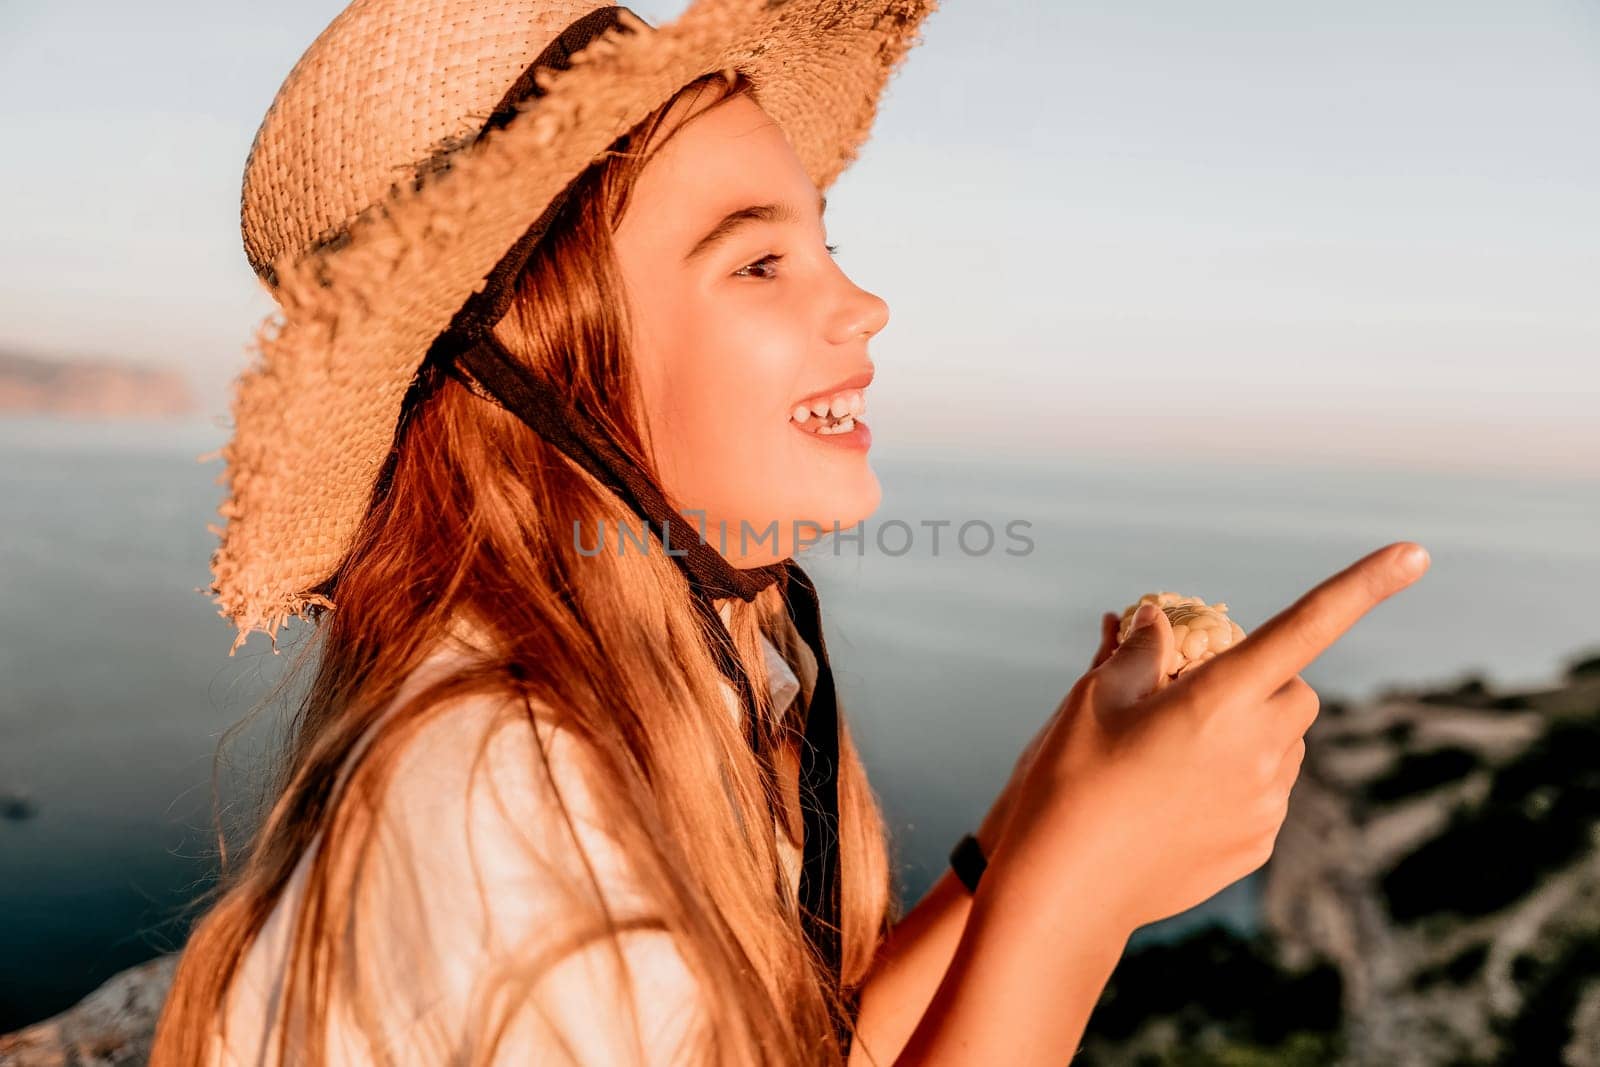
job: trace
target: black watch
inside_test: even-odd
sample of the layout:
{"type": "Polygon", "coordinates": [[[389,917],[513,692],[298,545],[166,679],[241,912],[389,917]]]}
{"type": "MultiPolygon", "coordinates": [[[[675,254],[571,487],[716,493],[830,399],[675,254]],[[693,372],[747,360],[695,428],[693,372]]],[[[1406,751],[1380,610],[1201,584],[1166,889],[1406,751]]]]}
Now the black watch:
{"type": "Polygon", "coordinates": [[[950,866],[958,878],[969,891],[975,893],[981,877],[988,864],[976,836],[968,832],[956,845],[951,852],[949,858],[950,866]]]}

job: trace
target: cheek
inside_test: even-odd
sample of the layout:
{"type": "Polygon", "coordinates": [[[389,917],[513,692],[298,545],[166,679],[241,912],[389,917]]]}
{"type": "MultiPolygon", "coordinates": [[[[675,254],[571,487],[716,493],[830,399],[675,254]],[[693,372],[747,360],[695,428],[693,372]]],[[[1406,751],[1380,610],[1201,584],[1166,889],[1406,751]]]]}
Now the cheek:
{"type": "Polygon", "coordinates": [[[648,370],[640,369],[657,461],[667,489],[686,506],[702,508],[716,516],[782,518],[777,474],[792,456],[793,432],[787,421],[788,402],[800,392],[805,348],[798,328],[772,316],[719,317],[704,307],[697,313],[681,307],[668,313],[676,329],[658,331],[654,336],[661,342],[648,370]]]}

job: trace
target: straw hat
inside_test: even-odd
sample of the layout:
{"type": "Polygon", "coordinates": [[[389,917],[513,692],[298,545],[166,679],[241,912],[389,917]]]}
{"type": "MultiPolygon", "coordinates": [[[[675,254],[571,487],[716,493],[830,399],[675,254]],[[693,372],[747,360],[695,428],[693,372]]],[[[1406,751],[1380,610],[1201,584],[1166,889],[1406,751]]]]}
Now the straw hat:
{"type": "Polygon", "coordinates": [[[327,585],[348,549],[392,447],[403,401],[428,351],[569,186],[611,143],[688,82],[715,71],[743,70],[820,190],[829,187],[869,135],[881,93],[938,0],[698,0],[676,21],[653,27],[627,10],[570,0],[356,0],[325,29],[292,70],[263,120],[245,168],[241,217],[247,255],[281,307],[256,337],[260,357],[235,383],[232,439],[200,460],[223,457],[230,496],[220,505],[210,593],[238,630],[230,655],[258,628],[273,637],[287,619],[334,606],[327,585]]]}

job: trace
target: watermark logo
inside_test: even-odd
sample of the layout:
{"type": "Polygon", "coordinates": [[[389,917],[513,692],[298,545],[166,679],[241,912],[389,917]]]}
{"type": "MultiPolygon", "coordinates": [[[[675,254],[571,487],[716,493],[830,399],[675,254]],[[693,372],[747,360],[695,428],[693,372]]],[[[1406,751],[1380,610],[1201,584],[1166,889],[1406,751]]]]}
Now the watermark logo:
{"type": "MultiPolygon", "coordinates": [[[[820,545],[837,557],[853,549],[856,556],[865,557],[869,545],[882,556],[901,557],[919,551],[930,557],[955,554],[970,558],[992,555],[1027,556],[1035,549],[1030,520],[1017,518],[995,522],[974,517],[966,520],[940,519],[862,521],[843,528],[837,521],[830,527],[808,520],[795,520],[788,524],[788,542],[794,554],[820,545]]],[[[763,527],[742,519],[736,531],[721,521],[709,532],[703,511],[688,511],[681,526],[668,521],[659,539],[643,520],[612,523],[601,520],[589,527],[579,519],[572,523],[574,549],[582,556],[595,557],[608,550],[607,529],[616,531],[609,550],[617,554],[662,552],[670,556],[684,556],[693,545],[703,542],[714,545],[723,555],[777,554],[784,543],[780,521],[772,520],[763,527]]]]}

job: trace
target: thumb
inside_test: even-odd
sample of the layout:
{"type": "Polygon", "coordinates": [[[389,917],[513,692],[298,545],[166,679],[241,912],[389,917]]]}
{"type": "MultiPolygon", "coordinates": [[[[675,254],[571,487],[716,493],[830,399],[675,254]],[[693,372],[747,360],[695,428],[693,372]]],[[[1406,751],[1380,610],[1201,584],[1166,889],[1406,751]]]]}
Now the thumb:
{"type": "Polygon", "coordinates": [[[1131,632],[1117,647],[1114,653],[1094,671],[1101,678],[1098,688],[1106,705],[1117,708],[1129,706],[1166,684],[1167,668],[1175,650],[1171,625],[1164,612],[1153,604],[1142,604],[1133,618],[1131,632]]]}
{"type": "Polygon", "coordinates": [[[1091,662],[1090,669],[1098,667],[1106,661],[1116,649],[1118,642],[1117,636],[1120,626],[1119,616],[1113,612],[1107,612],[1102,615],[1101,624],[1102,630],[1100,644],[1091,662]]]}

